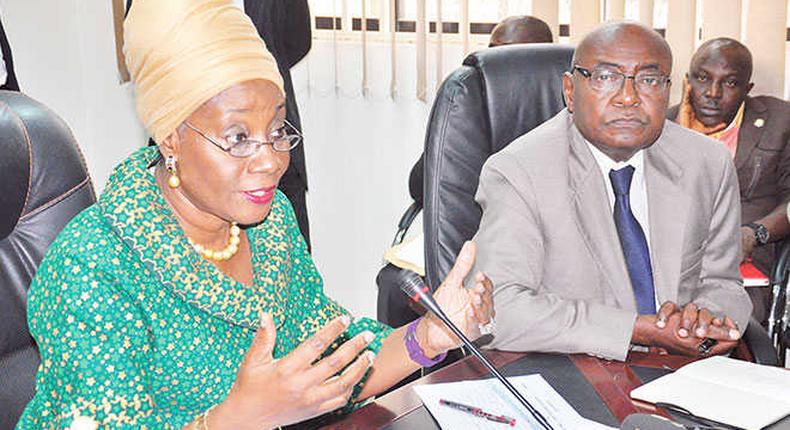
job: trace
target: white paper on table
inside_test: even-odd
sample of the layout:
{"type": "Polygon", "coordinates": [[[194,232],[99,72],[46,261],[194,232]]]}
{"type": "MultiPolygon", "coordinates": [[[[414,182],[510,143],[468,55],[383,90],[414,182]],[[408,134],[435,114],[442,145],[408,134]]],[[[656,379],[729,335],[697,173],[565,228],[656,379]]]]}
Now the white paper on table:
{"type": "MultiPolygon", "coordinates": [[[[521,429],[530,430],[542,428],[505,387],[497,379],[466,381],[414,386],[415,391],[441,428],[447,430],[521,429]],[[516,420],[515,427],[495,422],[444,406],[439,404],[440,398],[480,408],[489,413],[507,416],[516,420]]],[[[576,430],[580,429],[605,430],[614,428],[586,419],[577,413],[540,374],[507,378],[518,390],[548,421],[557,430],[576,430]]]]}

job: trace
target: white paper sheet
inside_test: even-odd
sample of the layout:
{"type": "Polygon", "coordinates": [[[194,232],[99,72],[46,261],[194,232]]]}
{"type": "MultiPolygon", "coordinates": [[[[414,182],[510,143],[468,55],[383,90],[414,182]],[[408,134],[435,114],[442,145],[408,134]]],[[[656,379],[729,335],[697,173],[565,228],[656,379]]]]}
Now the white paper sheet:
{"type": "MultiPolygon", "coordinates": [[[[414,386],[414,389],[426,407],[439,424],[442,429],[449,430],[462,429],[466,430],[511,429],[537,430],[542,428],[503,385],[496,379],[479,380],[414,386]],[[484,419],[440,404],[440,398],[481,408],[485,411],[497,415],[504,415],[517,420],[514,427],[484,419]]],[[[557,430],[576,430],[580,429],[605,430],[613,428],[584,418],[567,403],[540,374],[507,378],[548,421],[557,430]]]]}

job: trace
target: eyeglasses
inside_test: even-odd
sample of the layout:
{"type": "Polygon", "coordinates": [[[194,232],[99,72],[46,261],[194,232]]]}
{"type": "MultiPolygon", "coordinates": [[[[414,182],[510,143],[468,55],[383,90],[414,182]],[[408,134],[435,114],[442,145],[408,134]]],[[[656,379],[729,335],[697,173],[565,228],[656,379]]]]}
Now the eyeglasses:
{"type": "Polygon", "coordinates": [[[277,152],[288,152],[298,146],[303,137],[299,131],[286,120],[283,126],[271,132],[269,140],[263,141],[248,139],[244,133],[237,133],[226,137],[218,141],[193,126],[185,121],[183,124],[220,149],[234,157],[241,158],[247,158],[258,152],[259,149],[265,145],[271,145],[273,150],[277,152]]]}
{"type": "Polygon", "coordinates": [[[590,87],[594,90],[603,94],[608,94],[622,90],[624,84],[627,79],[631,79],[634,81],[636,90],[641,94],[652,95],[660,94],[667,86],[670,82],[670,77],[656,72],[652,70],[641,71],[633,75],[627,75],[613,70],[603,69],[590,70],[574,64],[571,73],[578,71],[584,77],[588,79],[590,87]]]}

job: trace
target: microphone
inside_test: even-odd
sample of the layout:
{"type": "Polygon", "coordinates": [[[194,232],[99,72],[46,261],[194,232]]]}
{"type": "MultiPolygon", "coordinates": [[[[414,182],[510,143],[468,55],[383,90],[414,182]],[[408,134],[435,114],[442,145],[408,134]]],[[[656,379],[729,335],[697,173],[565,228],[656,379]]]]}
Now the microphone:
{"type": "Polygon", "coordinates": [[[412,271],[405,269],[401,269],[397,275],[396,279],[401,290],[413,300],[435,314],[463,343],[489,371],[489,372],[505,386],[510,393],[514,395],[521,405],[525,407],[540,425],[547,430],[554,430],[546,419],[495,367],[469,339],[464,334],[446,315],[437,304],[423,280],[419,275],[412,271]]]}

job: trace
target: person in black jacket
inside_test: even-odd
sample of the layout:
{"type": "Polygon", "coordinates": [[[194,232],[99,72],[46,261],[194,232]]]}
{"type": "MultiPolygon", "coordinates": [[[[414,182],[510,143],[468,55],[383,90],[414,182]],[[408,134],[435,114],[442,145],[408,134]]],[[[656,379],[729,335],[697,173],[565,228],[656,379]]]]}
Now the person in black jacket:
{"type": "Polygon", "coordinates": [[[10,45],[5,33],[2,23],[0,21],[0,48],[2,51],[2,59],[5,64],[5,68],[7,74],[5,82],[0,85],[0,89],[7,90],[20,91],[19,86],[15,75],[11,50],[10,45]]]}
{"type": "MultiPolygon", "coordinates": [[[[244,0],[245,13],[250,17],[269,50],[277,61],[280,73],[283,77],[286,95],[286,119],[301,132],[302,128],[290,73],[290,69],[305,57],[311,48],[311,30],[308,0],[244,0]]],[[[310,249],[309,227],[305,195],[308,187],[307,182],[304,143],[292,150],[290,164],[279,184],[280,190],[284,192],[293,206],[302,235],[310,249]]]]}

